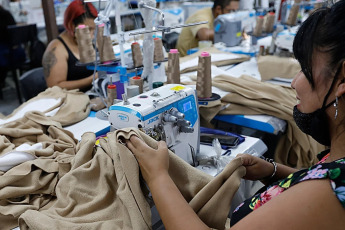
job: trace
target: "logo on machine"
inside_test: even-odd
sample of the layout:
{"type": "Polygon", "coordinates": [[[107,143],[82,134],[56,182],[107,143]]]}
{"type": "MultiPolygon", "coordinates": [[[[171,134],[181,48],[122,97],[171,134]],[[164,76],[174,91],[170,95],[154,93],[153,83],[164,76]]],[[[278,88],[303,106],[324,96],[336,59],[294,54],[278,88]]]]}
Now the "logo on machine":
{"type": "Polygon", "coordinates": [[[153,122],[158,120],[159,118],[159,116],[158,116],[151,118],[148,122],[148,124],[153,123],[153,122]]]}
{"type": "Polygon", "coordinates": [[[117,117],[118,117],[120,121],[128,122],[129,120],[128,116],[124,114],[118,114],[117,117]]]}

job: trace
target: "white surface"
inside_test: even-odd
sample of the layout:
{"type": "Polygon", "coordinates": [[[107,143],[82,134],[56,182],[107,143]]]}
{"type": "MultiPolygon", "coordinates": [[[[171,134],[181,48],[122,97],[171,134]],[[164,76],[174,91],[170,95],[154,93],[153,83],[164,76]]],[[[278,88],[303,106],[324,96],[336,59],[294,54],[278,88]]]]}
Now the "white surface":
{"type": "MultiPolygon", "coordinates": [[[[211,62],[221,61],[225,60],[229,60],[239,58],[239,55],[233,54],[232,53],[224,54],[220,53],[222,54],[211,54],[211,62]]],[[[198,63],[199,57],[196,57],[190,60],[180,64],[180,71],[182,71],[190,67],[198,66],[198,63]]]]}
{"type": "Polygon", "coordinates": [[[248,75],[258,80],[261,80],[261,76],[257,65],[256,58],[252,58],[248,61],[246,61],[239,64],[227,70],[228,74],[231,76],[235,77],[239,77],[242,75],[248,75]]]}
{"type": "MultiPolygon", "coordinates": [[[[219,67],[212,65],[211,66],[211,77],[213,78],[219,75],[230,75],[230,73],[223,68],[225,67],[219,67]]],[[[180,75],[180,81],[183,82],[188,82],[192,81],[190,77],[195,76],[197,76],[197,71],[193,71],[191,72],[185,73],[180,75]]],[[[230,68],[228,65],[227,68],[230,68]]],[[[233,66],[232,64],[231,66],[233,66]]]]}
{"type": "Polygon", "coordinates": [[[79,140],[81,140],[82,135],[87,132],[92,132],[96,133],[110,126],[110,124],[108,120],[101,120],[96,117],[87,117],[87,118],[77,123],[70,126],[64,127],[67,131],[68,130],[73,133],[75,138],[79,140]]]}
{"type": "Polygon", "coordinates": [[[28,144],[24,143],[16,148],[15,150],[4,154],[5,155],[0,156],[0,171],[7,171],[13,167],[27,161],[34,160],[36,157],[26,152],[26,151],[33,150],[37,150],[42,149],[42,143],[37,143],[31,146],[28,144]]]}
{"type": "MultiPolygon", "coordinates": [[[[31,102],[26,105],[20,110],[16,112],[13,116],[7,119],[0,119],[0,127],[2,125],[21,118],[25,115],[26,112],[33,111],[37,111],[42,112],[46,111],[60,103],[61,99],[59,97],[58,99],[52,98],[42,98],[44,99],[39,99],[31,102]]],[[[56,109],[46,114],[46,116],[52,116],[57,112],[59,108],[56,109]]]]}

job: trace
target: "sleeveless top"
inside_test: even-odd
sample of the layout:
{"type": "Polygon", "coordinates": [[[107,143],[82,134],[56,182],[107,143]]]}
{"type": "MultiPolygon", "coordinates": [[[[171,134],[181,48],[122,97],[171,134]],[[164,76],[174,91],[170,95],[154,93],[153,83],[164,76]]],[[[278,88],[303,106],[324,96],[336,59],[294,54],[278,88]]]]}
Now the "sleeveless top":
{"type": "Polygon", "coordinates": [[[329,163],[324,163],[329,156],[329,150],[321,152],[317,157],[321,160],[316,164],[306,169],[301,170],[290,175],[286,178],[264,187],[257,192],[252,198],[246,200],[237,207],[234,211],[231,217],[231,227],[251,212],[260,207],[269,201],[269,200],[283,192],[287,189],[294,185],[307,180],[320,179],[329,179],[331,183],[330,184],[334,193],[344,208],[345,208],[345,157],[329,163]]]}
{"type": "MultiPolygon", "coordinates": [[[[76,58],[64,41],[61,37],[57,37],[58,40],[62,42],[68,53],[68,66],[67,77],[67,81],[75,80],[79,80],[90,76],[93,75],[94,71],[93,70],[89,70],[84,66],[78,66],[76,65],[79,60],[76,58]]],[[[90,87],[82,89],[81,90],[85,92],[86,91],[92,87],[90,85],[90,87]]]]}

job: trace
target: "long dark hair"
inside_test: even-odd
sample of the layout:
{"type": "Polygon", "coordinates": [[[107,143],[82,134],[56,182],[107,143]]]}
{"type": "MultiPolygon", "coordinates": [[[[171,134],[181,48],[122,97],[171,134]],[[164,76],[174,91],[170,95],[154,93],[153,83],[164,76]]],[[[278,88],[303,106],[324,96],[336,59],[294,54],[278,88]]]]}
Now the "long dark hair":
{"type": "Polygon", "coordinates": [[[296,34],[293,45],[293,49],[294,55],[300,64],[303,72],[313,88],[315,87],[315,83],[313,79],[312,67],[313,55],[314,51],[325,53],[329,56],[329,63],[326,63],[332,71],[335,72],[339,66],[340,62],[345,60],[345,0],[341,0],[336,3],[330,8],[321,8],[317,10],[304,21],[296,34]]]}

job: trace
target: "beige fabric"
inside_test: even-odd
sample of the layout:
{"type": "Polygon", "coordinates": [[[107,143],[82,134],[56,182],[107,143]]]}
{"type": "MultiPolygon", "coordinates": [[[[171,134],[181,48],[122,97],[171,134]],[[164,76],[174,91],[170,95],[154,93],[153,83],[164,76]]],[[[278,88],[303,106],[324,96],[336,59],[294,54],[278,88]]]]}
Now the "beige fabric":
{"type": "MultiPolygon", "coordinates": [[[[184,197],[189,203],[195,212],[197,213],[204,223],[213,228],[220,229],[224,229],[229,212],[232,198],[238,189],[240,184],[240,180],[245,174],[245,169],[242,165],[241,159],[237,158],[230,162],[220,174],[215,178],[189,165],[176,155],[169,150],[170,159],[169,168],[169,174],[177,186],[184,197]]],[[[157,142],[141,132],[129,129],[126,129],[117,131],[117,137],[122,136],[127,140],[132,134],[140,137],[151,147],[157,149],[157,142]],[[128,132],[125,135],[124,131],[128,132]]]]}
{"type": "Polygon", "coordinates": [[[179,51],[181,57],[185,56],[187,55],[187,51],[192,48],[198,47],[198,40],[196,37],[198,31],[202,28],[213,29],[213,24],[214,20],[212,10],[211,8],[203,8],[205,9],[198,10],[185,21],[185,24],[200,22],[204,21],[208,21],[208,23],[189,27],[184,27],[181,32],[177,43],[177,48],[179,51]]]}
{"type": "Polygon", "coordinates": [[[258,69],[260,73],[262,81],[266,81],[276,77],[284,78],[293,79],[297,73],[301,70],[301,68],[297,60],[293,58],[284,57],[280,57],[267,55],[268,56],[259,56],[257,60],[258,69]]]}
{"type": "Polygon", "coordinates": [[[44,149],[40,150],[32,150],[27,152],[37,157],[35,160],[25,162],[11,169],[5,173],[0,171],[0,215],[1,229],[10,229],[17,226],[17,220],[20,215],[27,210],[34,210],[43,209],[49,207],[55,197],[55,187],[58,181],[64,174],[70,170],[70,162],[75,154],[77,141],[70,132],[62,129],[60,124],[51,120],[40,113],[36,112],[29,112],[20,120],[7,124],[0,129],[0,156],[15,149],[19,145],[26,143],[30,145],[41,142],[44,149]]]}
{"type": "MultiPolygon", "coordinates": [[[[201,53],[205,51],[210,53],[211,57],[211,64],[217,66],[221,66],[239,63],[250,60],[250,56],[241,54],[235,54],[239,57],[238,58],[225,60],[217,61],[212,61],[212,54],[228,54],[230,53],[221,51],[214,47],[207,47],[201,49],[197,52],[187,56],[180,58],[180,64],[196,58],[201,55],[201,53]]],[[[198,64],[194,65],[196,66],[192,66],[185,69],[182,69],[180,73],[185,73],[193,71],[196,71],[198,67],[198,64]]],[[[167,67],[167,63],[165,67],[166,69],[167,67]]]]}
{"type": "MultiPolygon", "coordinates": [[[[132,129],[124,129],[108,134],[108,139],[100,139],[100,146],[94,146],[95,136],[91,133],[84,134],[80,143],[77,148],[77,154],[71,162],[71,170],[61,178],[56,187],[56,200],[52,206],[45,210],[35,211],[39,208],[28,210],[21,215],[19,221],[21,229],[80,229],[81,226],[88,229],[151,229],[151,214],[150,207],[146,199],[146,193],[140,187],[139,167],[136,160],[130,151],[116,140],[120,138],[128,138],[133,134],[143,139],[149,146],[157,148],[157,142],[139,131],[132,129]]],[[[170,151],[170,166],[169,173],[185,198],[206,224],[213,228],[224,229],[232,198],[239,186],[241,178],[246,172],[239,159],[235,160],[218,176],[214,178],[192,167],[170,151]]]]}
{"type": "Polygon", "coordinates": [[[268,114],[287,121],[287,128],[286,132],[279,142],[275,152],[275,159],[277,162],[297,168],[308,167],[317,162],[316,154],[326,148],[319,144],[309,136],[303,133],[296,125],[292,116],[293,107],[296,102],[296,97],[293,89],[284,87],[268,83],[261,82],[248,76],[243,76],[240,78],[235,78],[228,76],[222,75],[214,78],[213,86],[218,87],[220,89],[231,93],[222,98],[222,103],[230,103],[230,106],[226,109],[220,112],[220,114],[268,114]]]}
{"type": "Polygon", "coordinates": [[[50,118],[53,120],[59,122],[62,126],[66,126],[74,124],[84,119],[89,115],[90,111],[90,105],[89,107],[90,101],[88,95],[84,94],[84,93],[77,90],[70,90],[62,89],[59,87],[55,86],[47,89],[43,92],[42,92],[35,97],[26,102],[21,105],[10,114],[6,119],[13,116],[24,107],[29,104],[33,101],[43,98],[50,98],[61,99],[60,103],[54,106],[43,112],[46,113],[60,107],[58,111],[55,115],[50,118]]]}

